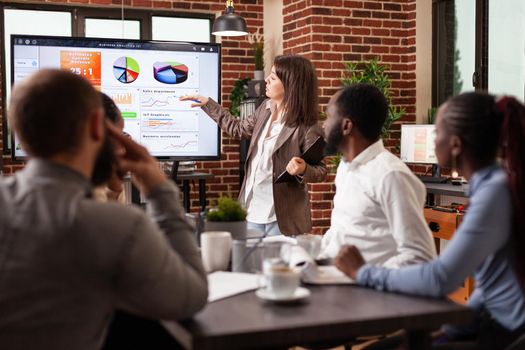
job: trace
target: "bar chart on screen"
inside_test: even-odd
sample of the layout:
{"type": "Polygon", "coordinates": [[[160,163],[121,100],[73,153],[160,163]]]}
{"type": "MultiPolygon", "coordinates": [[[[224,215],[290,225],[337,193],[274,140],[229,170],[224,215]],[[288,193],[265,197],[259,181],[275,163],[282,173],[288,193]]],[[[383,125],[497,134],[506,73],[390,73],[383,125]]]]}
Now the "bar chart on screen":
{"type": "Polygon", "coordinates": [[[133,96],[131,92],[125,92],[121,93],[116,93],[111,95],[111,97],[116,104],[123,105],[132,105],[133,103],[133,96]]]}
{"type": "Polygon", "coordinates": [[[138,97],[139,93],[139,89],[133,88],[105,88],[101,90],[106,94],[112,99],[122,112],[133,112],[138,113],[139,109],[138,97]]]}

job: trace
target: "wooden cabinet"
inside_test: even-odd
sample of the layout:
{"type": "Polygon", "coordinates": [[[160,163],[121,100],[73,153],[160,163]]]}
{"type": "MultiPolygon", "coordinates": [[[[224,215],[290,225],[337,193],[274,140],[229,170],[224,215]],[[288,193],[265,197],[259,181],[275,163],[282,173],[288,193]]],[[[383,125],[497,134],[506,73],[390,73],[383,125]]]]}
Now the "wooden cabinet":
{"type": "MultiPolygon", "coordinates": [[[[450,240],[458,226],[461,222],[463,215],[456,213],[451,213],[434,210],[429,208],[424,208],[424,214],[425,218],[431,229],[436,245],[437,252],[439,254],[441,246],[441,240],[450,240]]],[[[456,302],[461,304],[465,304],[474,288],[474,282],[472,278],[467,278],[459,289],[449,295],[450,298],[456,302]]]]}

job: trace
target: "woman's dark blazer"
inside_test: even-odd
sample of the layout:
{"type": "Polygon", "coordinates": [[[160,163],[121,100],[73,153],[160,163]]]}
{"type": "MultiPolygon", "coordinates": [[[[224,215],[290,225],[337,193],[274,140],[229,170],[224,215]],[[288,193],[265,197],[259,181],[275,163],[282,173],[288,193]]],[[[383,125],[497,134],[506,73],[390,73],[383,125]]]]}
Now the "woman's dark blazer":
{"type": "MultiPolygon", "coordinates": [[[[319,136],[324,137],[324,132],[317,123],[311,126],[301,125],[293,127],[284,125],[276,141],[272,155],[273,169],[273,188],[274,206],[278,224],[280,231],[286,235],[296,235],[310,232],[312,227],[311,220],[311,208],[309,199],[307,183],[312,182],[322,182],[328,173],[324,161],[317,165],[307,165],[302,181],[279,183],[275,183],[276,178],[284,171],[291,158],[295,156],[299,157],[311,145],[316,141],[319,136]]],[[[202,108],[212,119],[216,121],[221,129],[235,139],[251,139],[244,172],[248,175],[248,168],[257,151],[258,140],[271,114],[270,100],[264,101],[259,107],[254,114],[242,120],[233,116],[216,102],[210,98],[202,108]]],[[[245,177],[239,196],[240,200],[244,203],[246,179],[245,177]]]]}

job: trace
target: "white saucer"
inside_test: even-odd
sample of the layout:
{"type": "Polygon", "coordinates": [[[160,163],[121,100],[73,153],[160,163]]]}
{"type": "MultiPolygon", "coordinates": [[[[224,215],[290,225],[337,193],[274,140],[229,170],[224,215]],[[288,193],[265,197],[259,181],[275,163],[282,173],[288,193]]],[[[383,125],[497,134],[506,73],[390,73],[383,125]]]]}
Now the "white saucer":
{"type": "Polygon", "coordinates": [[[308,298],[311,294],[308,289],[302,287],[298,287],[295,291],[293,295],[283,298],[279,298],[265,288],[258,289],[255,293],[257,297],[263,300],[275,302],[293,302],[308,298]]]}

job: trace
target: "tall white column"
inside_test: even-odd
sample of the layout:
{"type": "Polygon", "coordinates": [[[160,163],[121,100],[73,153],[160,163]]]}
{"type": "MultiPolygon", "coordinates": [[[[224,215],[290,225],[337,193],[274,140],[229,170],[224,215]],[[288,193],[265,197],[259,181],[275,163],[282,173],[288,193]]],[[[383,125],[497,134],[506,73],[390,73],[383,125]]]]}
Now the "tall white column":
{"type": "Polygon", "coordinates": [[[282,38],[283,32],[283,0],[264,0],[263,4],[264,10],[264,19],[263,23],[264,27],[264,34],[265,50],[264,54],[265,70],[265,76],[267,76],[270,72],[273,62],[275,56],[282,54],[283,50],[283,42],[282,38]]]}

